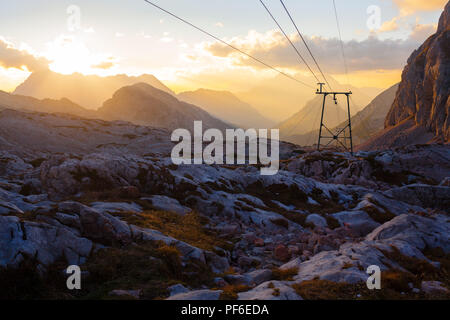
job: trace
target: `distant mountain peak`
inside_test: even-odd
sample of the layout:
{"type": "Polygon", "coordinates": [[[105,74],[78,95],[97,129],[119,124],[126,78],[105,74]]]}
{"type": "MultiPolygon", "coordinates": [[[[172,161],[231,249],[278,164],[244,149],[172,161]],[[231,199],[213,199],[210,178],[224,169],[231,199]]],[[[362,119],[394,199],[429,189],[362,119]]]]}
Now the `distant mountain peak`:
{"type": "Polygon", "coordinates": [[[171,95],[175,95],[175,93],[161,82],[155,76],[146,74],[139,76],[130,76],[123,74],[113,76],[103,77],[95,75],[85,75],[78,73],[74,73],[70,75],[61,74],[48,70],[42,70],[33,73],[20,85],[15,89],[14,94],[34,97],[40,99],[50,98],[55,99],[67,98],[80,105],[93,109],[99,108],[105,100],[109,99],[117,90],[123,87],[138,83],[146,83],[171,95]]]}
{"type": "Polygon", "coordinates": [[[202,121],[205,128],[213,128],[224,129],[228,127],[225,123],[213,117],[198,107],[178,100],[177,98],[166,92],[150,85],[142,82],[119,88],[103,105],[98,111],[101,116],[108,120],[120,120],[129,121],[135,124],[172,129],[184,128],[189,130],[193,128],[194,121],[202,121]]]}
{"type": "Polygon", "coordinates": [[[214,90],[201,88],[194,91],[189,91],[178,94],[179,99],[198,106],[212,115],[222,120],[242,128],[268,128],[272,127],[274,123],[260,114],[258,110],[251,105],[243,101],[230,91],[214,90]]]}

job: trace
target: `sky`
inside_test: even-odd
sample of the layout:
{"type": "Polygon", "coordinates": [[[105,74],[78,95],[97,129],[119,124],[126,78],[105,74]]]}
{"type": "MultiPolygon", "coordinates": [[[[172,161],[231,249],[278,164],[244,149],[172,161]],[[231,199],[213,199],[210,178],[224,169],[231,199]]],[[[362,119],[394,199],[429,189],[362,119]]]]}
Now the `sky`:
{"type": "MultiPolygon", "coordinates": [[[[31,72],[44,68],[67,74],[77,72],[104,76],[125,73],[130,75],[153,74],[177,92],[201,87],[220,90],[245,91],[265,79],[273,78],[276,73],[239,54],[202,33],[156,9],[142,0],[15,0],[0,2],[0,90],[11,91],[28,77],[31,72]]],[[[344,83],[350,82],[353,86],[386,88],[400,80],[401,72],[409,55],[429,36],[434,33],[446,0],[335,0],[340,23],[348,71],[347,75],[341,51],[332,0],[283,0],[324,72],[344,83]]],[[[157,4],[282,71],[294,75],[308,75],[308,71],[258,0],[152,0],[157,4]]],[[[318,72],[283,8],[279,0],[263,0],[267,5],[314,71],[318,72]]]]}

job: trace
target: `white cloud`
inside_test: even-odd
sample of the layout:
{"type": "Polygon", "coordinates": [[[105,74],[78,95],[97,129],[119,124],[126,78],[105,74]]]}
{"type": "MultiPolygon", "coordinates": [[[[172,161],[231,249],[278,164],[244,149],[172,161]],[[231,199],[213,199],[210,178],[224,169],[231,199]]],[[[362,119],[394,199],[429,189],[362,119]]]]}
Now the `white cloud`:
{"type": "MultiPolygon", "coordinates": [[[[389,70],[402,68],[410,54],[422,43],[415,38],[411,37],[406,40],[380,40],[375,34],[371,34],[368,38],[362,41],[352,40],[344,43],[348,67],[350,72],[366,70],[376,70],[380,69],[389,70]]],[[[301,62],[284,37],[280,32],[273,30],[262,34],[252,30],[244,37],[237,37],[226,40],[235,46],[275,67],[282,68],[288,68],[300,71],[306,70],[306,66],[301,62]]],[[[342,73],[344,69],[339,40],[335,38],[311,37],[304,37],[315,56],[324,70],[329,73],[342,73]]],[[[218,42],[203,43],[203,49],[207,52],[216,57],[228,59],[238,66],[251,66],[257,68],[264,67],[254,61],[238,53],[232,49],[218,42]]],[[[295,35],[291,39],[303,53],[304,57],[314,66],[299,37],[295,35]]]]}
{"type": "Polygon", "coordinates": [[[414,27],[410,37],[411,38],[419,42],[423,42],[424,41],[430,36],[436,32],[437,28],[437,24],[416,24],[414,27]]]}

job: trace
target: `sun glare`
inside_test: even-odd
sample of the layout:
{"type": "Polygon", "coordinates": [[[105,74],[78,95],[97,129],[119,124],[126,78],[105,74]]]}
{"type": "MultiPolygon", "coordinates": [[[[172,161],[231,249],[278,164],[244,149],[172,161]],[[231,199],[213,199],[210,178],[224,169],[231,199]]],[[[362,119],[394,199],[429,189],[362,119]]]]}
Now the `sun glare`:
{"type": "Polygon", "coordinates": [[[97,74],[99,75],[111,73],[111,69],[114,65],[113,58],[109,55],[93,54],[87,47],[84,42],[74,37],[69,37],[63,36],[47,45],[48,49],[45,55],[52,62],[49,66],[52,71],[64,74],[80,73],[85,74],[97,74]]]}

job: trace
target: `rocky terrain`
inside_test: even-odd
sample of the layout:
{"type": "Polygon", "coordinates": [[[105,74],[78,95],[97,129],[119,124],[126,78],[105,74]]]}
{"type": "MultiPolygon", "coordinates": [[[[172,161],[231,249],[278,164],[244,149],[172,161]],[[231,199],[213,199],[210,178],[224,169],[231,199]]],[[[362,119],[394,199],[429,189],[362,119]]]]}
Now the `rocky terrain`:
{"type": "Polygon", "coordinates": [[[409,144],[424,143],[439,141],[448,143],[450,136],[449,117],[450,111],[450,49],[449,45],[450,31],[450,3],[447,3],[439,22],[437,32],[426,40],[422,46],[412,53],[402,75],[402,80],[399,86],[394,103],[385,120],[385,130],[372,139],[363,146],[364,149],[382,149],[409,144]]]}
{"type": "MultiPolygon", "coordinates": [[[[137,83],[112,90],[119,82],[137,80],[109,78],[106,91],[119,89],[92,118],[79,113],[82,108],[68,100],[40,100],[0,92],[0,289],[0,299],[135,299],[206,300],[395,299],[450,299],[450,154],[448,120],[448,39],[450,3],[446,5],[436,34],[411,56],[398,89],[392,88],[382,94],[360,114],[379,123],[378,106],[384,108],[396,89],[395,101],[386,119],[386,129],[361,147],[354,155],[328,150],[318,152],[289,143],[280,142],[279,173],[270,176],[260,175],[261,165],[174,165],[171,159],[170,129],[184,127],[196,120],[203,120],[204,126],[222,129],[228,125],[199,108],[179,100],[160,84],[137,83]],[[68,290],[66,269],[71,265],[79,265],[82,271],[82,290],[68,290]],[[369,290],[366,283],[371,265],[381,269],[381,290],[369,290]],[[59,113],[57,108],[66,108],[75,114],[59,113]]],[[[50,82],[35,74],[17,90],[26,94],[46,93],[50,82]]],[[[280,97],[262,88],[260,99],[280,97]]],[[[83,77],[80,88],[99,79],[83,77]]],[[[60,76],[66,90],[72,79],[60,76]]],[[[280,82],[279,93],[289,89],[280,82]]],[[[81,98],[88,99],[91,91],[81,98]]]]}
{"type": "Polygon", "coordinates": [[[3,298],[26,297],[30,298],[181,299],[354,299],[427,298],[449,297],[450,220],[448,214],[450,194],[450,148],[445,145],[427,145],[401,148],[379,152],[360,152],[353,156],[331,152],[307,152],[291,144],[282,144],[280,170],[276,176],[261,176],[258,166],[173,165],[169,157],[171,147],[165,130],[136,126],[129,123],[89,120],[61,115],[5,110],[0,115],[0,286],[15,288],[0,293],[3,298]],[[71,264],[81,265],[83,272],[83,289],[76,292],[66,290],[64,271],[71,264]],[[382,291],[370,291],[365,286],[367,266],[374,264],[382,268],[382,291]]]}

